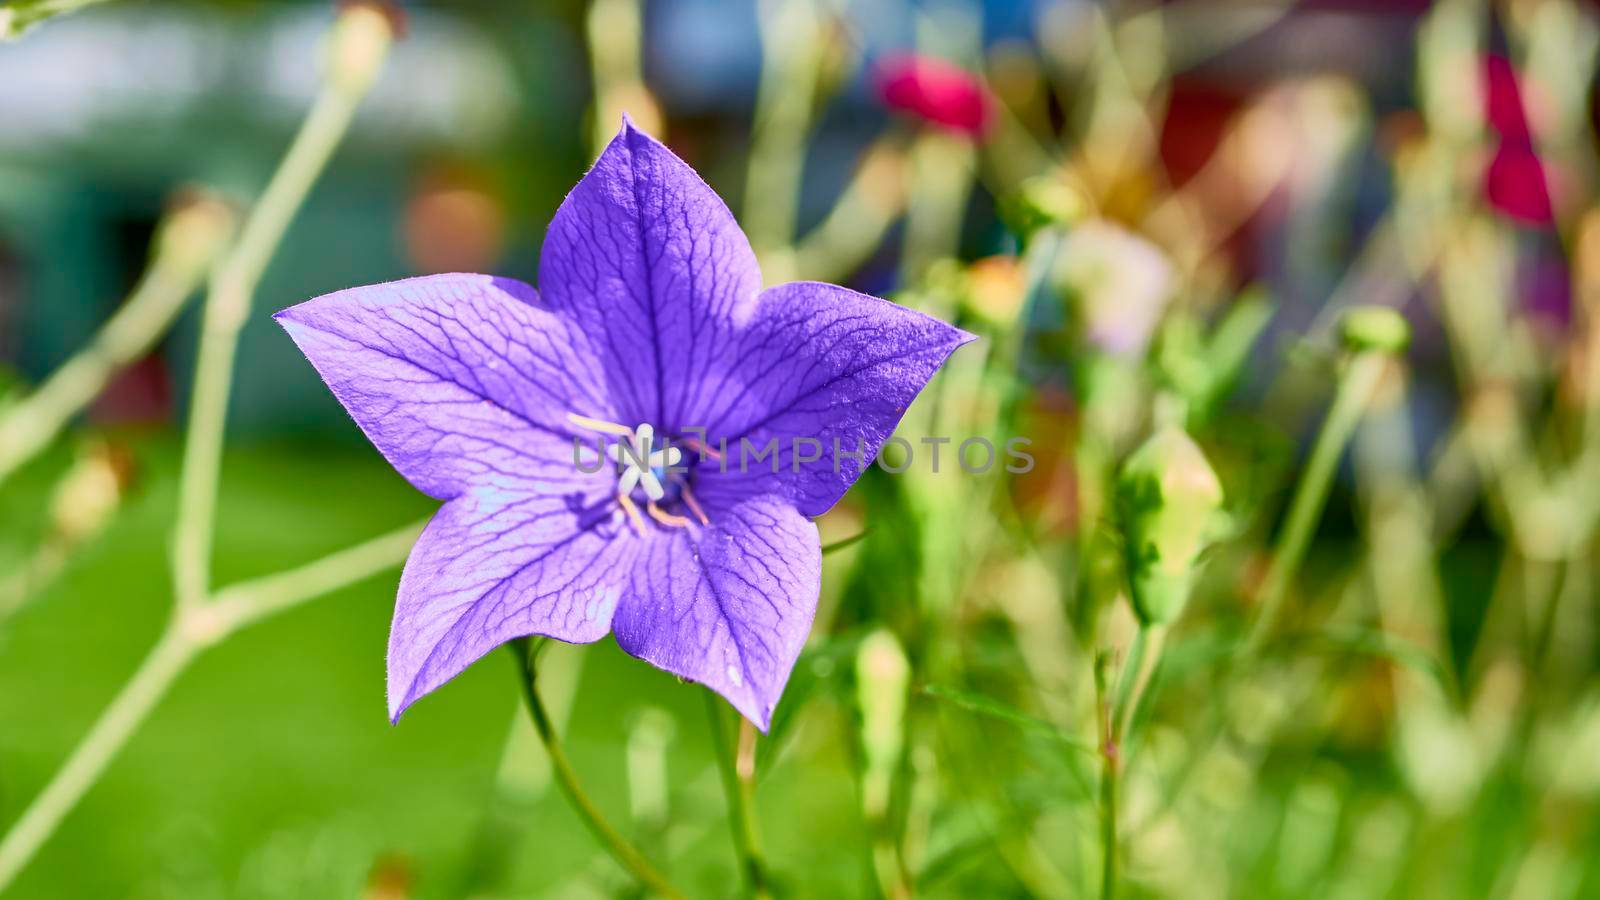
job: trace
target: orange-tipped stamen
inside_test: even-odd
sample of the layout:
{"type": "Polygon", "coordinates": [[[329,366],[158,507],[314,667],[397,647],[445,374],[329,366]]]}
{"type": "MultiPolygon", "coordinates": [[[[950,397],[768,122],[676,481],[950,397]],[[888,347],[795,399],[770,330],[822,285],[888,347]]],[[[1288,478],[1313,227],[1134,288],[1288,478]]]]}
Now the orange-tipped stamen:
{"type": "Polygon", "coordinates": [[[648,514],[659,523],[671,527],[681,528],[689,526],[690,520],[684,517],[666,513],[653,501],[648,503],[647,508],[648,514]]]}
{"type": "Polygon", "coordinates": [[[567,417],[568,421],[577,426],[588,430],[631,438],[635,435],[632,429],[626,426],[572,413],[568,413],[567,417]]]}
{"type": "Polygon", "coordinates": [[[686,484],[680,487],[680,495],[685,502],[694,513],[702,525],[709,525],[709,520],[706,514],[693,495],[686,484]]]}
{"type": "Polygon", "coordinates": [[[684,438],[684,443],[696,452],[713,460],[720,461],[722,457],[720,453],[700,440],[692,438],[684,438]]]}
{"type": "Polygon", "coordinates": [[[618,493],[617,499],[630,520],[637,534],[642,537],[646,535],[645,524],[636,504],[625,494],[618,493]]]}

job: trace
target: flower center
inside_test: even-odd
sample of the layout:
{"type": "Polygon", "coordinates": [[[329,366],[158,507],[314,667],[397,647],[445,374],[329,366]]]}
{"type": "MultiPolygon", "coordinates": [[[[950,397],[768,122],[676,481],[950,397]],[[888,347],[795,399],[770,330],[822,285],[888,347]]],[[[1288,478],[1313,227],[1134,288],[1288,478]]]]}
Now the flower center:
{"type": "Polygon", "coordinates": [[[704,525],[710,522],[689,488],[693,458],[686,463],[683,450],[665,441],[659,449],[655,447],[656,433],[652,424],[644,423],[634,428],[570,413],[568,420],[581,428],[615,436],[620,440],[608,446],[607,455],[616,464],[618,475],[615,495],[621,509],[639,534],[645,534],[645,524],[637,506],[642,498],[649,518],[664,526],[676,528],[689,527],[690,518],[667,511],[663,506],[682,506],[704,525]]]}

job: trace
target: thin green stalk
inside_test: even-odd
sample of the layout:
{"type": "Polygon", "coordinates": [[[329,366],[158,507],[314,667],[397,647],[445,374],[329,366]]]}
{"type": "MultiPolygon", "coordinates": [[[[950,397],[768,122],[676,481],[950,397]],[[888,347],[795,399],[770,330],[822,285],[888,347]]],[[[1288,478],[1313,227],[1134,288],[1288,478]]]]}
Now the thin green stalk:
{"type": "Polygon", "coordinates": [[[1160,624],[1140,624],[1118,681],[1113,713],[1113,732],[1123,747],[1128,746],[1130,733],[1139,709],[1145,698],[1154,673],[1159,665],[1164,646],[1167,626],[1160,624]]]}
{"type": "Polygon", "coordinates": [[[1260,592],[1261,612],[1247,642],[1248,652],[1256,652],[1273,633],[1281,618],[1289,587],[1302,561],[1326,501],[1338,461],[1350,439],[1387,364],[1387,355],[1377,351],[1362,351],[1352,359],[1338,385],[1337,392],[1291,502],[1287,519],[1278,540],[1260,592]]]}
{"type": "MultiPolygon", "coordinates": [[[[722,701],[707,689],[705,696],[713,743],[729,808],[730,829],[743,876],[751,896],[759,898],[770,897],[764,862],[761,855],[757,824],[754,817],[754,753],[744,754],[734,744],[735,737],[727,728],[722,701]]],[[[747,722],[741,725],[740,745],[744,743],[742,731],[750,727],[747,722]]],[[[750,750],[755,747],[751,739],[750,750]]]]}
{"type": "Polygon", "coordinates": [[[904,185],[905,150],[899,137],[892,133],[880,139],[865,152],[851,181],[824,218],[795,243],[795,277],[824,281],[841,281],[861,266],[880,246],[890,227],[905,209],[907,200],[904,185]]]}
{"type": "Polygon", "coordinates": [[[792,279],[795,266],[793,242],[796,227],[807,137],[810,130],[822,52],[818,14],[811,0],[765,0],[757,5],[763,57],[741,220],[769,280],[777,282],[792,279]]]}
{"type": "Polygon", "coordinates": [[[392,37],[388,23],[376,9],[348,5],[334,28],[329,77],[281,163],[246,220],[239,239],[214,275],[206,301],[183,460],[173,547],[174,579],[179,606],[191,606],[201,602],[210,588],[210,556],[226,417],[239,334],[249,314],[255,289],[292,220],[345,133],[359,103],[372,85],[392,37]]]}
{"type": "Polygon", "coordinates": [[[275,612],[280,612],[401,564],[423,523],[416,523],[290,571],[233,586],[220,593],[219,602],[177,611],[140,666],[36,798],[0,841],[0,893],[6,889],[99,777],[199,652],[275,612]]]}
{"type": "MultiPolygon", "coordinates": [[[[976,178],[976,150],[970,140],[935,131],[928,131],[917,138],[910,151],[910,183],[900,270],[900,284],[917,285],[935,260],[956,256],[960,249],[962,225],[976,178]]],[[[933,308],[923,307],[921,311],[944,318],[953,318],[955,309],[947,303],[933,308]]]]}
{"type": "Polygon", "coordinates": [[[196,290],[214,253],[224,240],[230,224],[227,212],[215,201],[199,200],[170,213],[159,230],[150,264],[127,299],[86,345],[44,381],[35,392],[8,408],[0,419],[0,484],[44,448],[61,432],[68,422],[94,399],[117,371],[145,354],[168,329],[191,294],[196,290]]]}
{"type": "Polygon", "coordinates": [[[519,638],[506,645],[518,661],[522,691],[534,727],[546,749],[556,780],[585,824],[608,852],[646,888],[663,897],[681,899],[684,895],[671,885],[626,838],[611,825],[580,785],[537,689],[535,658],[536,646],[529,638],[519,638]]]}
{"type": "Polygon", "coordinates": [[[169,627],[136,671],[44,789],[30,804],[0,843],[0,892],[6,889],[97,779],[195,655],[198,646],[175,628],[169,627]]]}
{"type": "Polygon", "coordinates": [[[1112,702],[1107,689],[1107,658],[1103,655],[1096,659],[1095,668],[1096,710],[1102,766],[1099,809],[1102,863],[1101,897],[1110,900],[1116,896],[1118,872],[1118,800],[1119,752],[1114,726],[1112,702]]]}

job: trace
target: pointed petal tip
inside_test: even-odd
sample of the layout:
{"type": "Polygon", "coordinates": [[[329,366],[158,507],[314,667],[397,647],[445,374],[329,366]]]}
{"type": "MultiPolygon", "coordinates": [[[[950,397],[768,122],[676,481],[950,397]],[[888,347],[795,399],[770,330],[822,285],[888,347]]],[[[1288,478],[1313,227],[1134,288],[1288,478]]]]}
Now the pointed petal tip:
{"type": "Polygon", "coordinates": [[[397,725],[400,719],[414,700],[414,698],[398,697],[392,695],[387,698],[388,717],[391,726],[397,725]]]}

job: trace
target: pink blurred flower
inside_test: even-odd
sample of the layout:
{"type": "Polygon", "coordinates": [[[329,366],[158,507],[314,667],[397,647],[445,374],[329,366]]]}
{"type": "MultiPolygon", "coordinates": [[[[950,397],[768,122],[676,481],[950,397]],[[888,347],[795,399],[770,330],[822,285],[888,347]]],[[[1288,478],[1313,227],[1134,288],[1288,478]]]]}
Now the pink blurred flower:
{"type": "Polygon", "coordinates": [[[1515,69],[1504,56],[1492,55],[1484,59],[1484,92],[1485,114],[1490,126],[1506,141],[1531,142],[1531,134],[1515,69]]]}
{"type": "Polygon", "coordinates": [[[919,54],[908,53],[881,57],[875,67],[875,86],[881,100],[891,108],[912,114],[941,127],[975,138],[981,138],[986,134],[994,119],[994,100],[973,74],[947,61],[919,54]]]}
{"type": "Polygon", "coordinates": [[[1553,221],[1553,209],[1543,165],[1531,146],[1504,140],[1497,150],[1484,175],[1484,190],[1491,205],[1504,214],[1521,223],[1538,226],[1547,225],[1553,221]]]}
{"type": "Polygon", "coordinates": [[[1545,166],[1535,150],[1532,131],[1527,118],[1523,87],[1511,62],[1502,56],[1492,55],[1484,58],[1484,92],[1485,114],[1488,124],[1498,136],[1498,145],[1483,175],[1483,190],[1490,205],[1508,217],[1525,225],[1546,226],[1554,221],[1554,211],[1545,166]]]}

